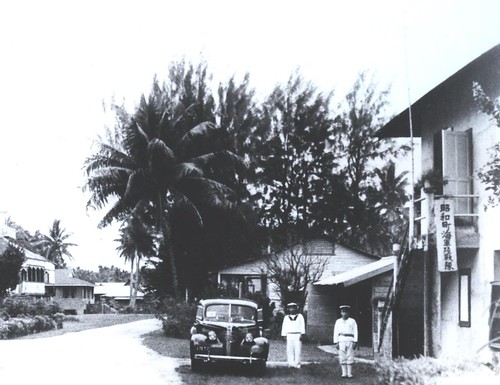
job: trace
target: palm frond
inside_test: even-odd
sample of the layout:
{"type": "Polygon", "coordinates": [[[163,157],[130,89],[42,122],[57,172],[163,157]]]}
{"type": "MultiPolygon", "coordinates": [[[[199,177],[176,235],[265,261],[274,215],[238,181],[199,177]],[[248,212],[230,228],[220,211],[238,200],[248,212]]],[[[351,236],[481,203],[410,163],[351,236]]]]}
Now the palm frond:
{"type": "Polygon", "coordinates": [[[174,176],[177,181],[187,177],[202,177],[204,174],[202,168],[198,167],[194,162],[185,162],[183,163],[177,164],[174,168],[174,176]]]}
{"type": "Polygon", "coordinates": [[[186,146],[194,139],[200,137],[205,137],[211,134],[216,128],[215,124],[211,122],[204,122],[197,125],[190,130],[180,139],[179,144],[181,147],[186,146]]]}

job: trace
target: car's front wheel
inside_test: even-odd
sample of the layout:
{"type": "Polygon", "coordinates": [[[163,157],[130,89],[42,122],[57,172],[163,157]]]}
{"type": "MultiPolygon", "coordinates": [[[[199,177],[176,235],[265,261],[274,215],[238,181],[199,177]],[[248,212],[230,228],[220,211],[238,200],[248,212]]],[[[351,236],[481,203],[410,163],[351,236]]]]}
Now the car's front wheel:
{"type": "Polygon", "coordinates": [[[266,361],[258,361],[252,364],[255,370],[255,374],[259,375],[260,376],[265,374],[266,370],[266,361]]]}
{"type": "Polygon", "coordinates": [[[195,372],[198,372],[202,370],[204,364],[202,360],[198,359],[191,358],[191,370],[195,372]]]}

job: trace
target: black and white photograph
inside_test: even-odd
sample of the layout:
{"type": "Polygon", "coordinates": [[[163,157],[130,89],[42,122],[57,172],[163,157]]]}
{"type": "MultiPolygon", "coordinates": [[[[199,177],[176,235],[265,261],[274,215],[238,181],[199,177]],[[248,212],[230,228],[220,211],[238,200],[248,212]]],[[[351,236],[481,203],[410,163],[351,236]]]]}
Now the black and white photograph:
{"type": "Polygon", "coordinates": [[[499,384],[500,380],[500,6],[499,0],[355,0],[351,1],[299,0],[19,0],[0,3],[0,333],[0,383],[11,384],[281,385],[285,384],[422,385],[499,384]]]}

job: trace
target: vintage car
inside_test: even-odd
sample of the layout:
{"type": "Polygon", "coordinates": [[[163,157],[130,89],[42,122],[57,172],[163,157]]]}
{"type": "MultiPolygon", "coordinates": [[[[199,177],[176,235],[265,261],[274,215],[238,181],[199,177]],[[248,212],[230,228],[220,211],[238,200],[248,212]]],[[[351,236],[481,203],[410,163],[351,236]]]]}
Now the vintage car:
{"type": "Polygon", "coordinates": [[[217,298],[201,300],[198,305],[195,323],[191,329],[190,354],[192,370],[196,371],[202,368],[205,364],[217,362],[236,362],[253,366],[257,370],[261,371],[265,370],[269,349],[269,340],[262,336],[262,313],[255,302],[242,299],[227,299],[217,298]]]}

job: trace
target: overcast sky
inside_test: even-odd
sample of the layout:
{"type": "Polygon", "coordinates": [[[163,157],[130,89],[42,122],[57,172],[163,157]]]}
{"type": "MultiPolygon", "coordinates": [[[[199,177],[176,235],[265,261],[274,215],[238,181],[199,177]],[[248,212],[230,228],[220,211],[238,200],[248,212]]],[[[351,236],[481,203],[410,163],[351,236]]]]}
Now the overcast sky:
{"type": "Polygon", "coordinates": [[[102,107],[113,99],[133,106],[143,92],[148,92],[155,74],[164,79],[169,63],[183,57],[197,61],[203,55],[216,79],[223,80],[249,72],[252,86],[261,94],[267,94],[278,82],[284,83],[297,67],[305,77],[327,92],[335,88],[337,97],[343,96],[361,71],[370,70],[381,84],[392,86],[390,114],[395,114],[407,107],[409,88],[411,101],[415,100],[481,54],[500,42],[500,0],[364,1],[259,1],[212,1],[208,0],[190,1],[88,1],[2,1],[0,8],[0,110],[1,114],[0,143],[0,210],[6,211],[14,221],[33,232],[38,229],[47,233],[54,219],[59,219],[78,246],[71,250],[75,260],[69,266],[96,269],[98,265],[123,267],[116,253],[117,226],[104,230],[97,230],[97,223],[104,213],[86,212],[86,195],[81,191],[85,180],[82,169],[85,158],[91,154],[91,144],[103,130],[107,120],[102,107]]]}

